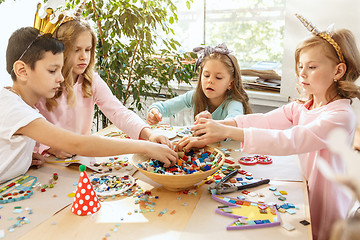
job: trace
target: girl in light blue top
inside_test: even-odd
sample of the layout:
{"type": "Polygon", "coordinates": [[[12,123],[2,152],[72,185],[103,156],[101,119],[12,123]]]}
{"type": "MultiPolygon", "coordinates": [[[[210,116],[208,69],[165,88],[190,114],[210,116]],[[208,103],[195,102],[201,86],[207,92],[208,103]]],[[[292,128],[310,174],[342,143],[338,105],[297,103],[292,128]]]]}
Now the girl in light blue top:
{"type": "Polygon", "coordinates": [[[213,119],[219,120],[230,119],[236,116],[251,113],[247,94],[243,88],[242,83],[240,69],[239,65],[235,56],[232,55],[224,43],[213,48],[209,46],[195,48],[193,52],[201,53],[195,65],[195,72],[199,65],[200,67],[199,77],[196,89],[169,100],[155,103],[150,106],[147,118],[147,123],[151,125],[156,124],[162,120],[162,117],[169,117],[186,108],[193,108],[194,112],[194,117],[201,112],[206,110],[211,114],[213,119]]]}

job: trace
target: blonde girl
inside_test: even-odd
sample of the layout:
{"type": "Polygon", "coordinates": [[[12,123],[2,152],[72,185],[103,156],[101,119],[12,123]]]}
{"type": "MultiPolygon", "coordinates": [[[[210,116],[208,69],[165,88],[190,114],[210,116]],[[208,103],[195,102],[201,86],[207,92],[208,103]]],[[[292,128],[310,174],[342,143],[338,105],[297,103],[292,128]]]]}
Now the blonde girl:
{"type": "Polygon", "coordinates": [[[344,173],[345,169],[344,163],[340,157],[329,150],[327,144],[327,135],[334,129],[339,127],[345,129],[348,134],[347,142],[350,147],[356,128],[356,116],[351,106],[352,98],[360,98],[360,89],[354,84],[360,75],[360,55],[353,34],[348,30],[343,29],[336,31],[332,34],[321,32],[300,43],[295,52],[296,68],[296,73],[307,99],[303,101],[295,101],[275,110],[265,114],[252,114],[244,116],[238,116],[231,120],[216,122],[211,119],[201,118],[198,125],[192,127],[196,135],[205,134],[197,139],[185,139],[178,144],[177,148],[187,150],[191,147],[201,147],[207,144],[228,138],[242,142],[243,151],[249,153],[276,155],[289,155],[298,154],[303,172],[308,184],[312,231],[314,239],[327,240],[331,229],[336,220],[345,218],[352,199],[336,184],[328,180],[321,174],[316,165],[317,159],[322,158],[331,166],[336,173],[344,173]]]}
{"type": "MultiPolygon", "coordinates": [[[[136,114],[125,107],[119,101],[113,94],[105,82],[93,70],[95,62],[95,48],[97,41],[96,37],[88,22],[79,17],[62,24],[54,34],[55,37],[63,42],[65,46],[64,59],[64,65],[62,72],[64,78],[64,82],[59,90],[53,98],[49,99],[42,98],[37,104],[37,107],[45,118],[52,123],[58,126],[79,134],[90,135],[94,113],[95,103],[110,121],[134,139],[143,139],[166,144],[170,146],[169,140],[164,136],[153,134],[151,129],[136,114]]],[[[38,151],[41,153],[49,153],[61,158],[71,157],[74,153],[69,153],[60,149],[56,149],[41,145],[38,151]]]]}

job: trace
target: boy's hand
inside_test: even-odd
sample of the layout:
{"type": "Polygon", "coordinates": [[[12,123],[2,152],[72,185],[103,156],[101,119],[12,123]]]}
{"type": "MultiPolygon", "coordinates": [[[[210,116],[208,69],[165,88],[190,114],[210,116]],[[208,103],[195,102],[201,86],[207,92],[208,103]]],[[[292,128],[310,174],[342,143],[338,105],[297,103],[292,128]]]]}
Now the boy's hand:
{"type": "Polygon", "coordinates": [[[176,152],[182,152],[182,151],[186,152],[190,151],[191,148],[202,148],[206,146],[207,144],[208,143],[204,140],[199,139],[199,137],[184,137],[176,144],[175,149],[176,152]]]}
{"type": "Polygon", "coordinates": [[[158,123],[162,121],[162,115],[157,108],[151,108],[149,112],[148,111],[147,119],[148,120],[146,120],[149,125],[153,125],[158,123]]]}
{"type": "Polygon", "coordinates": [[[40,168],[43,164],[44,166],[45,161],[45,157],[38,153],[34,152],[32,156],[32,162],[31,166],[37,166],[35,167],[40,168]]]}
{"type": "Polygon", "coordinates": [[[50,147],[47,151],[47,153],[51,154],[58,158],[63,159],[70,158],[76,154],[74,154],[68,153],[59,149],[51,148],[50,147]]]}
{"type": "Polygon", "coordinates": [[[167,146],[163,144],[159,144],[150,142],[143,142],[147,145],[145,145],[146,151],[145,155],[150,158],[158,160],[164,163],[164,167],[168,167],[172,166],[177,162],[178,158],[178,154],[173,150],[167,146]]]}
{"type": "Polygon", "coordinates": [[[172,145],[168,137],[154,133],[150,133],[152,134],[149,137],[149,141],[156,143],[164,144],[170,147],[171,149],[172,147],[172,145]]]}
{"type": "Polygon", "coordinates": [[[212,119],[212,117],[211,113],[206,110],[201,112],[195,116],[195,121],[194,123],[195,125],[199,124],[199,120],[202,118],[208,119],[212,119]]]}

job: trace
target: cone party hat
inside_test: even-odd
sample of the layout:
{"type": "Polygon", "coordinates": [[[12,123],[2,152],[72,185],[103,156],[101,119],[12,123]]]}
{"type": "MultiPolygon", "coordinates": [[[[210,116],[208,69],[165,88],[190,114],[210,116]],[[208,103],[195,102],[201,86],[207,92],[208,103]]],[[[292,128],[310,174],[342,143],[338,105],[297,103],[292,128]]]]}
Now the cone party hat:
{"type": "Polygon", "coordinates": [[[89,215],[97,212],[101,207],[100,203],[93,188],[89,179],[85,171],[86,167],[85,165],[80,165],[79,169],[80,171],[80,175],[73,203],[71,210],[74,214],[76,214],[80,216],[89,215]]]}

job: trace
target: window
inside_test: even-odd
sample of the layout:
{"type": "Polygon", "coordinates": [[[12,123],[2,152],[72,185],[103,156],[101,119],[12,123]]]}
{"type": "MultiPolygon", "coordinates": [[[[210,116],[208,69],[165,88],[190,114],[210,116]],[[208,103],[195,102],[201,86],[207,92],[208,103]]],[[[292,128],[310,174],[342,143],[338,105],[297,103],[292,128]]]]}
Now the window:
{"type": "MultiPolygon", "coordinates": [[[[262,61],[282,62],[285,18],[285,0],[225,0],[221,1],[215,0],[194,0],[189,11],[186,7],[186,0],[174,1],[178,8],[178,15],[179,21],[173,27],[176,34],[175,39],[181,43],[183,51],[190,51],[195,47],[204,44],[213,46],[225,42],[229,49],[233,50],[234,55],[238,58],[241,68],[248,68],[257,62],[262,61]]],[[[282,70],[280,65],[277,70],[282,70]]]]}

